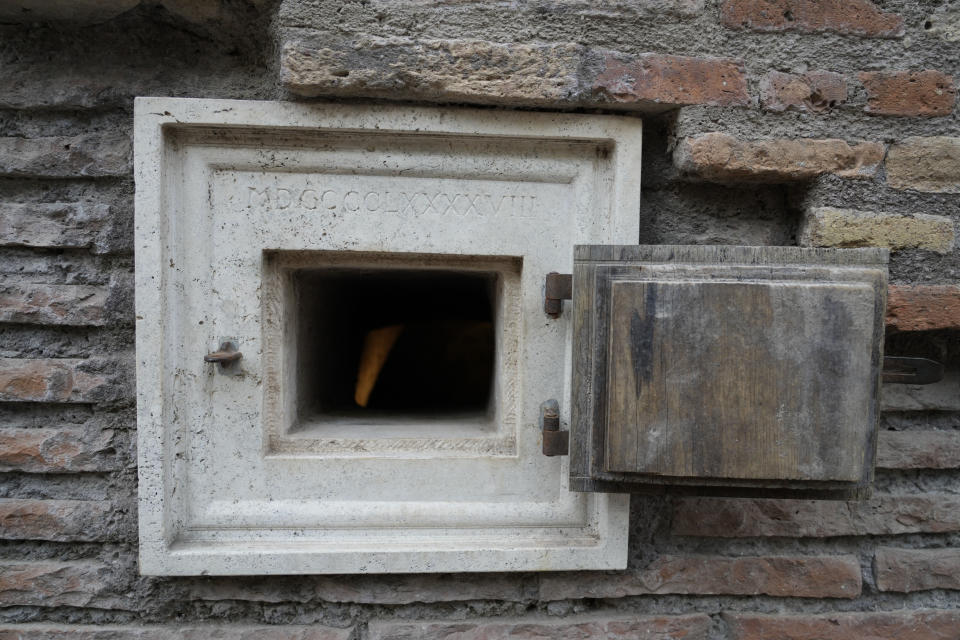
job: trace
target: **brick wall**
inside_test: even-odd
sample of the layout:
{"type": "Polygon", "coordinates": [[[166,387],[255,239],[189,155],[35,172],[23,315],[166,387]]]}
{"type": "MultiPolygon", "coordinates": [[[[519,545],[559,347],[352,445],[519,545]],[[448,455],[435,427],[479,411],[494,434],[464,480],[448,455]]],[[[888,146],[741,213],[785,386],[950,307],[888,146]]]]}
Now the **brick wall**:
{"type": "Polygon", "coordinates": [[[0,19],[0,353],[0,639],[332,638],[678,638],[695,639],[960,638],[960,256],[956,235],[960,214],[960,125],[955,102],[960,67],[960,2],[837,0],[392,0],[176,1],[110,0],[52,13],[40,2],[13,2],[0,19]],[[132,261],[131,106],[134,95],[249,98],[394,100],[635,114],[646,123],[641,243],[889,246],[892,250],[887,353],[936,357],[948,365],[944,382],[926,387],[886,387],[875,496],[863,503],[632,497],[630,568],[626,572],[261,578],[142,578],[137,570],[132,261]]]}

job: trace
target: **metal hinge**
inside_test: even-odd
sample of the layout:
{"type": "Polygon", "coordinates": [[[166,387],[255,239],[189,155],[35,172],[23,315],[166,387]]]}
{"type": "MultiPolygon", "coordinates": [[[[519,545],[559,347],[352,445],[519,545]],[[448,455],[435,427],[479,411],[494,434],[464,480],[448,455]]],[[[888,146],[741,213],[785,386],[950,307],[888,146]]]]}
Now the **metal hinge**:
{"type": "Polygon", "coordinates": [[[883,363],[882,378],[883,382],[888,383],[922,385],[936,383],[943,379],[944,368],[941,363],[925,358],[886,356],[883,363]]]}
{"type": "MultiPolygon", "coordinates": [[[[882,380],[886,383],[921,385],[934,383],[943,379],[944,368],[941,363],[925,358],[903,357],[888,356],[884,358],[882,374],[882,380]]],[[[564,274],[556,272],[551,272],[546,275],[544,290],[544,312],[552,318],[557,318],[562,314],[563,300],[572,300],[572,274],[564,274]]]]}
{"type": "MultiPolygon", "coordinates": [[[[943,365],[935,361],[923,358],[893,357],[885,357],[882,378],[884,383],[914,384],[919,385],[935,383],[943,378],[943,365]]],[[[542,438],[542,452],[546,457],[569,455],[569,430],[560,430],[559,402],[553,398],[540,404],[540,423],[542,438]]]]}
{"type": "Polygon", "coordinates": [[[546,314],[553,318],[558,318],[562,312],[562,301],[572,299],[572,274],[563,274],[556,272],[551,272],[546,275],[544,291],[544,310],[546,314]]]}
{"type": "Polygon", "coordinates": [[[542,453],[546,456],[555,456],[568,455],[569,449],[569,431],[560,429],[559,402],[553,398],[542,403],[540,407],[540,416],[542,436],[542,453]]]}

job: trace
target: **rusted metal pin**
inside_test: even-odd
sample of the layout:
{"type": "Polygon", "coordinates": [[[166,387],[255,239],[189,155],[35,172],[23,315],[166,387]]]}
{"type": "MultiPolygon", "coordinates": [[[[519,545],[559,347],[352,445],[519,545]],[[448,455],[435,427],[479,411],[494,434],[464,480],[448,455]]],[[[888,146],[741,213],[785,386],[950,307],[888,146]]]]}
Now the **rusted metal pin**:
{"type": "Polygon", "coordinates": [[[572,274],[563,274],[556,272],[551,272],[546,275],[544,293],[544,310],[546,314],[553,318],[559,317],[562,312],[562,301],[572,299],[572,274]]]}
{"type": "Polygon", "coordinates": [[[559,404],[557,400],[551,399],[541,404],[540,408],[542,439],[542,453],[546,456],[552,456],[567,455],[569,451],[569,432],[565,430],[560,430],[559,404]]]}

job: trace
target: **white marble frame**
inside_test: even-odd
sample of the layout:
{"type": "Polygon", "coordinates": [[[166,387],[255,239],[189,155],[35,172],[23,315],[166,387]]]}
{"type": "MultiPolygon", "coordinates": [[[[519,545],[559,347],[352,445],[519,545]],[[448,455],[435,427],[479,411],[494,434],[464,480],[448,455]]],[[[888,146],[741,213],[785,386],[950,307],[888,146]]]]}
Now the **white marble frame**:
{"type": "MultiPolygon", "coordinates": [[[[617,569],[626,567],[628,495],[569,493],[567,459],[540,455],[535,409],[548,393],[566,401],[570,388],[570,318],[548,321],[538,307],[543,268],[570,271],[574,244],[633,244],[638,237],[641,121],[628,117],[435,108],[160,98],[137,98],[135,108],[137,374],[140,556],[142,573],[160,575],[434,572],[617,569]],[[534,221],[518,219],[480,239],[478,254],[523,259],[522,395],[516,450],[465,459],[446,456],[415,459],[377,454],[349,463],[390,481],[389,490],[403,499],[358,497],[332,482],[322,486],[324,499],[296,491],[304,478],[352,469],[337,458],[308,452],[293,457],[270,452],[263,418],[261,380],[261,302],[249,277],[262,248],[233,253],[212,223],[244,230],[240,220],[219,220],[214,181],[255,166],[286,178],[317,163],[309,141],[346,133],[388,143],[394,138],[453,141],[452,163],[472,145],[516,144],[527,149],[567,145],[591,155],[557,159],[577,172],[576,197],[540,237],[534,221]],[[198,349],[214,347],[217,335],[234,335],[233,329],[244,335],[246,376],[220,376],[197,362],[198,349]],[[448,478],[460,464],[469,480],[461,487],[443,483],[443,497],[430,501],[441,488],[406,481],[409,473],[448,478]],[[257,146],[234,151],[232,136],[262,136],[257,146]],[[232,283],[237,275],[247,278],[233,292],[210,294],[216,284],[232,283]],[[214,307],[226,300],[242,309],[243,322],[214,307]],[[198,345],[195,317],[207,318],[210,333],[198,345]],[[213,255],[223,269],[220,275],[206,273],[213,255]],[[272,155],[270,151],[293,142],[303,148],[272,155]],[[233,408],[238,389],[250,390],[233,408]],[[194,281],[205,282],[206,289],[190,290],[194,281]],[[504,478],[518,479],[519,484],[497,485],[504,478]]],[[[305,249],[411,251],[409,240],[368,242],[341,227],[328,246],[307,228],[304,241],[279,235],[287,221],[256,236],[264,250],[305,249]]],[[[425,253],[473,254],[472,243],[420,237],[425,253]]],[[[449,232],[456,236],[458,223],[435,223],[449,232]]]]}

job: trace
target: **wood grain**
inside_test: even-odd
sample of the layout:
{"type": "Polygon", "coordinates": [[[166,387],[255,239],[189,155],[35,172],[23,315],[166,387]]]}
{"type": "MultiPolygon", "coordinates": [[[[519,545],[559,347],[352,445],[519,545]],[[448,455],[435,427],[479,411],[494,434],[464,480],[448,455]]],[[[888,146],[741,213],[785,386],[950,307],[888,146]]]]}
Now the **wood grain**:
{"type": "Polygon", "coordinates": [[[682,487],[687,494],[699,485],[715,496],[725,490],[765,488],[829,492],[835,497],[863,492],[872,480],[886,285],[885,250],[814,250],[789,247],[600,247],[576,248],[574,275],[574,370],[571,437],[571,486],[580,490],[647,491],[657,484],[682,487]]]}
{"type": "Polygon", "coordinates": [[[814,285],[791,282],[772,283],[648,282],[613,282],[609,354],[607,470],[691,477],[857,481],[861,473],[870,402],[873,293],[868,285],[814,285]]]}

